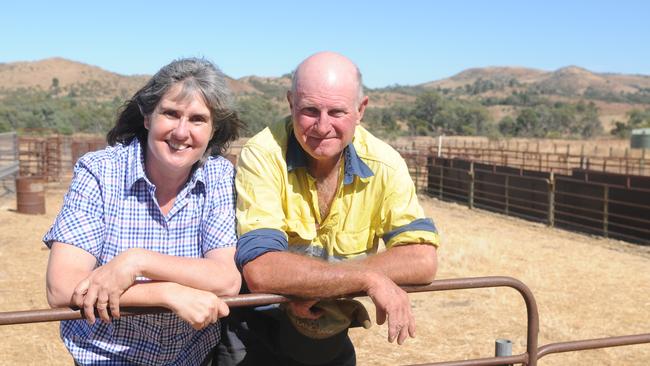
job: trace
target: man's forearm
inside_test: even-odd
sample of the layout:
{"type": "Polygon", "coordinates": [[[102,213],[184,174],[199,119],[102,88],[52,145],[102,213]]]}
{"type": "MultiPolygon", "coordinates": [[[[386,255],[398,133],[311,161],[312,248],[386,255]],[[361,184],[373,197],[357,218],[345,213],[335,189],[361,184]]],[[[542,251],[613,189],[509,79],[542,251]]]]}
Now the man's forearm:
{"type": "Polygon", "coordinates": [[[404,285],[427,284],[434,280],[437,269],[437,250],[435,246],[426,244],[404,244],[392,248],[386,251],[374,255],[368,256],[360,260],[353,260],[345,262],[349,266],[360,266],[366,269],[382,273],[398,285],[404,285]]]}
{"type": "Polygon", "coordinates": [[[273,293],[308,298],[325,298],[357,292],[364,292],[383,275],[368,269],[363,266],[351,266],[340,263],[331,263],[297,254],[286,252],[269,252],[258,257],[244,266],[243,274],[249,288],[253,292],[273,293]]]}
{"type": "Polygon", "coordinates": [[[288,252],[269,252],[258,257],[244,266],[243,274],[249,288],[254,292],[274,293],[309,298],[322,298],[358,292],[367,292],[370,287],[387,278],[398,284],[428,284],[434,279],[437,267],[436,247],[429,245],[414,244],[394,247],[387,251],[358,260],[350,260],[337,263],[332,263],[288,252]]]}

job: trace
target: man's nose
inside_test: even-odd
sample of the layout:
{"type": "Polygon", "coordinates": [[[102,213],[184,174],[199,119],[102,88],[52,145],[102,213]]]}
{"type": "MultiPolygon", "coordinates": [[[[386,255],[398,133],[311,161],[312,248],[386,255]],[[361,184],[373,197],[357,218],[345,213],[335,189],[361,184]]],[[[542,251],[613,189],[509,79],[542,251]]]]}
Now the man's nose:
{"type": "Polygon", "coordinates": [[[177,125],[172,132],[173,137],[178,140],[182,140],[186,139],[189,135],[189,122],[187,118],[182,116],[179,120],[177,125]]]}
{"type": "Polygon", "coordinates": [[[321,135],[325,135],[330,132],[329,131],[331,126],[330,125],[329,115],[325,112],[321,112],[320,116],[316,122],[315,128],[317,132],[321,135]]]}

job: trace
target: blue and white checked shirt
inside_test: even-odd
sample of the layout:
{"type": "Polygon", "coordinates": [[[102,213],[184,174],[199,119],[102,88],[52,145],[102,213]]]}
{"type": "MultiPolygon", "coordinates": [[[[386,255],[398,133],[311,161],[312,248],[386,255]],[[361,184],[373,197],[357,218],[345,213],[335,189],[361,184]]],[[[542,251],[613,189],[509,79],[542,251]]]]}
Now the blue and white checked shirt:
{"type": "MultiPolygon", "coordinates": [[[[97,259],[97,265],[105,264],[122,251],[136,247],[171,255],[187,257],[204,257],[205,253],[216,248],[236,246],[234,170],[232,164],[222,157],[211,157],[200,167],[194,171],[189,181],[178,195],[167,217],[163,216],[154,195],[156,187],[149,181],[144,172],[144,159],[138,139],[127,146],[118,145],[84,155],[76,164],[73,178],[62,208],[54,224],[42,240],[49,246],[55,241],[74,245],[87,251],[97,259]]],[[[61,337],[78,364],[123,365],[199,365],[220,338],[218,322],[198,332],[173,313],[125,317],[108,324],[98,321],[92,326],[81,320],[61,321],[61,337]]]]}

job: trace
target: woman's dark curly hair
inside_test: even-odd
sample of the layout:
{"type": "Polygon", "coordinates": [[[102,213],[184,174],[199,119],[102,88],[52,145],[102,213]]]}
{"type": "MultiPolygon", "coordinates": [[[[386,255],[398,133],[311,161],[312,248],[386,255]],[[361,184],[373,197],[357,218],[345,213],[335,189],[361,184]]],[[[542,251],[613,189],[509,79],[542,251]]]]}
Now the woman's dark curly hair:
{"type": "Polygon", "coordinates": [[[188,96],[197,91],[202,95],[206,104],[210,111],[213,124],[213,138],[209,141],[204,157],[211,155],[223,155],[227,150],[230,143],[238,138],[244,124],[239,118],[233,107],[233,100],[224,75],[213,63],[207,60],[198,58],[185,58],[174,61],[163,67],[139,90],[122,107],[115,125],[107,134],[107,143],[112,146],[118,143],[127,145],[136,137],[144,147],[147,142],[148,131],[144,125],[144,117],[151,115],[164,95],[175,85],[180,83],[182,87],[180,98],[188,96]]]}

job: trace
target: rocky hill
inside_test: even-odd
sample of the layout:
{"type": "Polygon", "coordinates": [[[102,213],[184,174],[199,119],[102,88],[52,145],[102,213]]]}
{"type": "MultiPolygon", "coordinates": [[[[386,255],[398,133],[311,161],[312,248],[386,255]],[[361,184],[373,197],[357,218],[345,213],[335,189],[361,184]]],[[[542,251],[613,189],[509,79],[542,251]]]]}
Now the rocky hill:
{"type": "Polygon", "coordinates": [[[567,96],[581,96],[591,89],[607,93],[635,93],[650,90],[650,76],[642,75],[631,75],[607,73],[595,73],[577,66],[567,66],[554,71],[544,71],[535,69],[516,67],[492,67],[468,69],[448,78],[421,84],[424,88],[453,89],[467,85],[472,85],[480,81],[489,82],[512,89],[523,86],[532,87],[548,94],[555,94],[567,96]]]}
{"type": "MultiPolygon", "coordinates": [[[[373,118],[381,124],[393,124],[391,129],[406,131],[408,127],[408,109],[412,108],[417,97],[428,91],[436,91],[447,99],[481,105],[487,112],[487,123],[496,124],[505,117],[516,118],[523,109],[545,104],[552,108],[557,108],[556,104],[594,103],[603,131],[608,132],[619,121],[627,121],[630,111],[650,109],[650,76],[593,72],[577,66],[567,66],[554,71],[549,71],[520,67],[491,67],[467,69],[448,78],[410,86],[395,86],[365,90],[371,98],[371,108],[375,112],[366,114],[365,122],[373,118]]],[[[58,124],[71,125],[82,116],[90,125],[98,112],[104,115],[101,130],[110,125],[114,109],[146,82],[150,75],[122,75],[90,65],[61,58],[52,58],[33,62],[0,63],[0,113],[4,99],[7,117],[0,121],[0,129],[14,129],[22,124],[40,126],[51,124],[49,116],[74,107],[76,111],[58,124]],[[23,106],[21,98],[29,96],[32,109],[45,102],[50,103],[50,107],[35,112],[23,106]],[[84,112],[78,102],[95,105],[92,113],[84,112]],[[65,97],[59,103],[56,97],[65,97]],[[34,120],[27,124],[26,119],[34,120]]],[[[253,131],[262,127],[270,120],[281,118],[287,114],[285,95],[291,84],[290,75],[276,77],[247,76],[238,79],[226,78],[237,98],[241,112],[249,121],[253,131]]]]}

